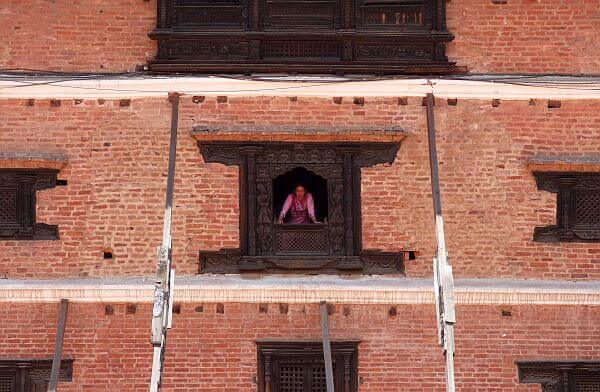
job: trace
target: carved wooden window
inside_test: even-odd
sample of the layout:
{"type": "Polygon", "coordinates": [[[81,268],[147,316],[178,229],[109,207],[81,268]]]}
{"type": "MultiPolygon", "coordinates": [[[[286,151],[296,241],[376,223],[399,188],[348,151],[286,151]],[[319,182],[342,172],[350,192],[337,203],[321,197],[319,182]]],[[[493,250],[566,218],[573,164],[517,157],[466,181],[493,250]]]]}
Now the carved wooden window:
{"type": "MultiPolygon", "coordinates": [[[[272,342],[266,341],[257,343],[258,351],[259,392],[327,392],[325,375],[324,358],[322,347],[322,342],[272,342]]],[[[358,342],[354,341],[347,342],[331,342],[335,392],[356,392],[358,388],[358,342]]]]}
{"type": "Polygon", "coordinates": [[[542,392],[600,392],[600,362],[576,362],[560,361],[558,362],[517,362],[519,374],[519,381],[522,383],[537,383],[542,385],[542,392]]]}
{"type": "Polygon", "coordinates": [[[445,0],[158,0],[157,28],[149,35],[158,41],[158,55],[149,65],[153,71],[164,72],[180,71],[203,72],[363,72],[414,73],[422,74],[451,72],[453,64],[445,56],[445,45],[454,37],[447,31],[445,19],[445,0]]]}
{"type": "MultiPolygon", "coordinates": [[[[52,364],[52,360],[0,360],[0,392],[45,392],[48,386],[52,364]]],[[[68,382],[72,380],[72,368],[73,360],[62,360],[59,375],[59,382],[68,382]]]]}
{"type": "Polygon", "coordinates": [[[327,143],[304,144],[300,143],[234,143],[204,142],[198,141],[205,162],[214,162],[240,166],[240,248],[215,251],[200,251],[200,273],[233,273],[243,271],[268,271],[289,272],[318,271],[322,273],[356,272],[375,273],[403,273],[402,252],[386,252],[362,249],[360,194],[360,168],[394,160],[399,147],[399,143],[349,143],[345,144],[327,143]],[[316,213],[322,224],[277,224],[276,220],[285,192],[277,191],[278,182],[291,174],[303,173],[312,179],[312,186],[321,190],[316,197],[316,213]]]}
{"type": "Polygon", "coordinates": [[[56,183],[56,176],[59,170],[48,169],[38,170],[0,169],[0,239],[23,240],[51,240],[58,239],[58,226],[36,222],[36,191],[54,187],[56,183]]]}
{"type": "Polygon", "coordinates": [[[600,241],[600,173],[535,172],[538,189],[549,191],[557,194],[557,224],[544,227],[536,227],[534,234],[534,240],[542,242],[596,242],[600,241]]]}

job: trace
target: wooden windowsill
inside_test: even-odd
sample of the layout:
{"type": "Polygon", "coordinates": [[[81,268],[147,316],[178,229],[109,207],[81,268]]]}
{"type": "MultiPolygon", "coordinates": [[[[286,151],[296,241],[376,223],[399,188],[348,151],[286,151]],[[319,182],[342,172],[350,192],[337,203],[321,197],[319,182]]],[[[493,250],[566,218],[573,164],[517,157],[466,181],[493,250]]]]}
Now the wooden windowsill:
{"type": "Polygon", "coordinates": [[[600,156],[558,156],[554,157],[542,156],[535,156],[530,159],[527,165],[531,171],[550,172],[600,172],[600,156]]]}
{"type": "Polygon", "coordinates": [[[58,153],[28,152],[0,152],[0,169],[55,169],[60,170],[65,167],[67,163],[67,159],[66,155],[58,153]]]}

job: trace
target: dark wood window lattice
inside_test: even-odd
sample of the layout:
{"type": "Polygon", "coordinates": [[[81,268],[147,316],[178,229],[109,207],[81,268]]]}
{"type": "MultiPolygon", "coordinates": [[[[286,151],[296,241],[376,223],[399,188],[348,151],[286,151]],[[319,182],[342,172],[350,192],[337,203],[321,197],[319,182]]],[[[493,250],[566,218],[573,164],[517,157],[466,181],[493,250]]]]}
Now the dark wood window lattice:
{"type": "Polygon", "coordinates": [[[541,384],[543,392],[600,392],[600,362],[570,361],[559,361],[555,362],[547,361],[538,361],[526,362],[517,362],[519,374],[519,381],[522,383],[536,383],[541,384]]]}
{"type": "Polygon", "coordinates": [[[534,234],[534,240],[542,242],[600,242],[600,173],[535,172],[538,189],[549,191],[557,194],[557,224],[536,228],[534,234]]]}
{"type": "Polygon", "coordinates": [[[198,141],[205,161],[240,166],[240,247],[236,249],[225,249],[218,251],[200,251],[200,273],[234,273],[242,271],[257,271],[298,272],[315,270],[322,273],[359,272],[380,274],[387,273],[403,273],[403,252],[386,252],[362,249],[360,194],[360,168],[386,162],[393,163],[399,147],[399,143],[316,143],[312,144],[292,143],[251,143],[204,142],[198,141]],[[305,175],[314,188],[308,191],[315,191],[317,224],[278,224],[277,219],[283,200],[292,190],[291,186],[278,191],[281,178],[287,178],[288,173],[305,175]]]}
{"type": "MultiPolygon", "coordinates": [[[[258,356],[259,392],[327,392],[322,342],[283,342],[261,341],[257,342],[258,356]]],[[[358,388],[358,341],[353,341],[331,343],[335,390],[337,392],[356,392],[358,388]]]]}
{"type": "Polygon", "coordinates": [[[445,54],[445,45],[454,37],[447,31],[445,19],[445,0],[158,0],[157,28],[149,35],[158,41],[158,53],[155,60],[149,63],[150,69],[159,72],[187,71],[200,72],[366,72],[436,74],[451,72],[453,63],[449,62],[445,54]]]}
{"type": "Polygon", "coordinates": [[[36,222],[36,191],[56,186],[56,178],[58,170],[45,169],[40,170],[0,169],[0,240],[51,240],[58,239],[58,226],[36,222]]]}
{"type": "MultiPolygon", "coordinates": [[[[0,392],[46,392],[49,383],[52,364],[52,360],[0,360],[0,392]]],[[[68,382],[72,380],[72,369],[73,359],[61,360],[61,368],[59,372],[59,382],[68,382]]]]}

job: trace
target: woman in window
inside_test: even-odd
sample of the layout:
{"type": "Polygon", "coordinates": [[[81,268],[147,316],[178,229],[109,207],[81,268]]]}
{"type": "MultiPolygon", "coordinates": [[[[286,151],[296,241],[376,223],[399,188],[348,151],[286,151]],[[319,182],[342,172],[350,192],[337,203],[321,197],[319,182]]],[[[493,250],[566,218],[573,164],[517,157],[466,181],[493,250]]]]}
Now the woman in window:
{"type": "Polygon", "coordinates": [[[288,194],[278,218],[278,223],[283,223],[285,216],[289,213],[290,216],[286,223],[291,224],[299,224],[318,223],[315,216],[314,200],[311,194],[306,192],[305,187],[301,184],[297,184],[293,194],[288,194]]]}

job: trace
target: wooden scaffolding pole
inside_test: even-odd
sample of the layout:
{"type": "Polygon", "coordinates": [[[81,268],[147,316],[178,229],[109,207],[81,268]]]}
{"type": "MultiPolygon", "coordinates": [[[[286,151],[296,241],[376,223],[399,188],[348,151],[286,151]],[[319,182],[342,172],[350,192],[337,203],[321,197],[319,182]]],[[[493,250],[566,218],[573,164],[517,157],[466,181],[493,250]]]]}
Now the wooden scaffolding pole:
{"type": "Polygon", "coordinates": [[[171,267],[172,256],[171,237],[172,207],[174,184],[176,152],[178,119],[179,93],[174,93],[169,96],[172,106],[170,142],[166,197],[164,216],[162,245],[157,247],[157,270],[154,297],[151,338],[151,342],[153,346],[153,356],[150,392],[157,392],[160,388],[163,370],[164,357],[166,346],[167,330],[171,327],[173,290],[174,284],[174,271],[171,267]]]}
{"type": "Polygon", "coordinates": [[[68,306],[68,299],[61,299],[58,323],[55,341],[54,353],[51,371],[50,380],[47,391],[50,392],[56,392],[61,364],[61,358],[64,335],[68,306]]]}
{"type": "Polygon", "coordinates": [[[326,378],[327,392],[334,392],[334,381],[331,348],[330,335],[329,337],[328,319],[327,306],[325,301],[320,301],[320,307],[322,330],[323,347],[326,378]]]}
{"type": "Polygon", "coordinates": [[[454,331],[455,317],[452,270],[447,258],[442,212],[435,130],[434,115],[434,94],[427,94],[426,99],[429,151],[433,205],[437,243],[436,255],[433,260],[434,280],[434,287],[439,344],[443,347],[445,358],[446,392],[455,392],[454,369],[454,331]]]}

